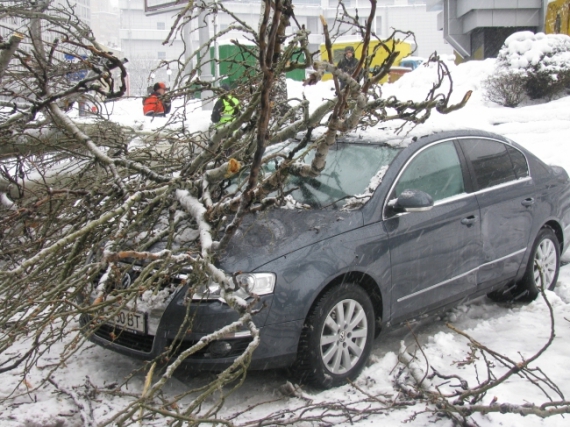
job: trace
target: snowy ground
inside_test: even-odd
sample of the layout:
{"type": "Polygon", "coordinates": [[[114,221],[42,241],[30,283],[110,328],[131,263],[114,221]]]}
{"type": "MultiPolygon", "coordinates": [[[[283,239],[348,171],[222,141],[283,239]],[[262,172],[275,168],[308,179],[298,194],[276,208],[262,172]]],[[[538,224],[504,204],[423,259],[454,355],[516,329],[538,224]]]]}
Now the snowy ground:
{"type": "MultiPolygon", "coordinates": [[[[468,351],[466,341],[446,328],[445,323],[449,321],[487,346],[516,360],[531,356],[546,342],[549,334],[549,320],[547,306],[541,298],[530,304],[500,305],[483,298],[453,310],[441,318],[432,318],[413,325],[431,365],[442,372],[458,374],[474,385],[476,376],[473,366],[459,367],[456,362],[466,359],[468,351]]],[[[449,115],[434,114],[428,123],[413,130],[413,134],[423,134],[439,129],[471,127],[497,132],[515,140],[549,163],[561,165],[570,173],[570,96],[546,103],[527,104],[513,110],[485,102],[482,93],[482,79],[493,71],[493,60],[450,66],[454,82],[454,99],[458,102],[467,90],[473,90],[473,95],[465,108],[449,115]]],[[[69,397],[54,393],[52,385],[26,394],[27,387],[32,389],[53,363],[58,361],[58,349],[54,348],[40,363],[40,367],[24,380],[17,371],[1,374],[0,396],[6,396],[14,392],[23,393],[0,408],[0,426],[36,427],[81,426],[83,422],[75,404],[69,397]]],[[[280,410],[297,408],[306,404],[308,398],[314,402],[333,401],[347,404],[364,397],[350,385],[323,392],[303,390],[305,398],[284,397],[279,390],[288,378],[281,372],[250,372],[243,387],[227,399],[223,414],[230,415],[251,405],[267,402],[242,415],[236,422],[243,422],[280,410]]],[[[78,402],[88,405],[82,394],[86,377],[99,388],[122,382],[133,370],[143,366],[140,362],[87,343],[76,357],[52,375],[54,382],[76,395],[78,402]]],[[[568,346],[570,339],[570,264],[562,267],[557,288],[547,294],[554,310],[556,326],[556,339],[550,348],[536,363],[555,381],[566,396],[570,396],[570,372],[567,368],[568,346]]],[[[412,346],[414,340],[409,330],[402,327],[376,339],[371,362],[355,384],[373,395],[395,395],[392,383],[397,351],[401,340],[412,346]]],[[[540,390],[517,376],[485,396],[483,403],[487,404],[496,396],[498,403],[509,402],[514,404],[541,403],[549,400],[540,390]]],[[[421,99],[429,89],[434,76],[433,70],[421,67],[393,84],[384,86],[384,96],[396,94],[403,99],[421,99]]],[[[542,420],[537,417],[493,414],[473,417],[480,426],[568,426],[568,420],[560,416],[542,420]]],[[[123,100],[112,106],[112,118],[122,123],[146,129],[164,125],[167,119],[142,119],[140,100],[123,100]]],[[[108,419],[127,402],[128,398],[100,394],[90,401],[97,423],[108,419]]],[[[398,425],[425,408],[421,405],[386,412],[362,421],[356,425],[398,425]]],[[[199,385],[211,378],[207,373],[198,375],[181,371],[167,384],[166,393],[181,393],[199,385]]],[[[300,96],[303,90],[308,98],[315,101],[332,96],[330,82],[307,88],[289,81],[289,96],[300,96]]],[[[200,110],[196,103],[188,105],[186,126],[193,130],[206,129],[209,123],[209,112],[200,110]]],[[[409,426],[450,426],[452,422],[422,414],[410,421],[409,426]]],[[[144,380],[144,373],[137,373],[128,383],[128,391],[140,396],[144,380]]],[[[364,134],[376,138],[387,135],[394,126],[387,129],[371,129],[364,134]]],[[[160,426],[165,423],[148,421],[148,425],[160,426]]],[[[18,350],[17,346],[10,351],[15,354],[18,350]]]]}

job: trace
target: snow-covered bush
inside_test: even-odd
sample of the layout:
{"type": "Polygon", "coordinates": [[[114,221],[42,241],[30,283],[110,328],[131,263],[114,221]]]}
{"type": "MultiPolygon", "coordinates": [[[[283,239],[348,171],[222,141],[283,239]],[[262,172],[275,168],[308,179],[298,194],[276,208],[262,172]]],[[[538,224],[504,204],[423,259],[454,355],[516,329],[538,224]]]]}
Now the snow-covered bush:
{"type": "Polygon", "coordinates": [[[485,99],[507,107],[515,107],[526,98],[526,93],[525,86],[526,80],[521,74],[508,70],[500,70],[483,81],[485,92],[485,99]]]}
{"type": "Polygon", "coordinates": [[[509,106],[518,99],[518,94],[522,88],[528,97],[532,99],[545,98],[550,99],[570,86],[570,37],[562,34],[548,34],[525,31],[516,33],[508,37],[497,58],[497,73],[487,81],[487,95],[489,99],[496,98],[499,103],[509,106]],[[517,93],[508,93],[513,90],[517,93]]]}

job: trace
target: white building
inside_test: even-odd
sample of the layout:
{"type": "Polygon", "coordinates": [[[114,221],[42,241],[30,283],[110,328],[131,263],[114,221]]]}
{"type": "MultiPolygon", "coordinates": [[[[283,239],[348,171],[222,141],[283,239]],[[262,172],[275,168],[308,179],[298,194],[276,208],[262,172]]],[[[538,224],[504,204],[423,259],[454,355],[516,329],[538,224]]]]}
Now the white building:
{"type": "Polygon", "coordinates": [[[120,18],[120,42],[122,50],[129,60],[139,58],[152,59],[157,63],[161,60],[178,58],[183,51],[184,47],[180,37],[176,37],[171,44],[163,45],[162,43],[166,38],[173,22],[175,13],[171,12],[149,16],[145,15],[144,4],[144,0],[119,0],[120,18]]]}
{"type": "MultiPolygon", "coordinates": [[[[75,8],[75,15],[79,18],[85,23],[89,26],[91,25],[91,6],[92,0],[57,0],[58,5],[62,7],[67,7],[68,3],[75,8]]],[[[93,0],[96,1],[101,1],[99,0],[93,0]]]]}
{"type": "MultiPolygon", "coordinates": [[[[170,77],[167,73],[166,61],[184,60],[184,44],[182,38],[186,38],[187,56],[197,50],[200,44],[196,21],[181,34],[177,32],[168,44],[164,44],[174,22],[177,12],[188,2],[179,0],[178,4],[173,0],[119,0],[120,18],[120,43],[122,54],[130,61],[127,65],[131,78],[133,94],[141,94],[146,87],[156,81],[168,81],[170,77]],[[157,10],[152,6],[167,5],[157,10]]],[[[414,32],[417,40],[417,49],[414,55],[428,57],[432,52],[445,53],[452,53],[453,49],[444,40],[437,28],[437,11],[427,11],[425,0],[379,0],[373,26],[373,32],[381,38],[387,38],[394,29],[414,32]]],[[[320,46],[324,41],[323,30],[319,16],[324,15],[328,22],[330,32],[342,32],[349,28],[340,28],[335,22],[338,12],[338,2],[334,0],[294,0],[295,16],[298,23],[311,31],[309,38],[311,52],[319,52],[320,46]]],[[[258,28],[260,13],[260,0],[228,0],[223,2],[223,6],[230,10],[241,20],[253,28],[258,28]]],[[[357,10],[362,24],[370,11],[370,4],[368,0],[345,0],[344,2],[350,14],[355,15],[357,10]]],[[[220,11],[215,20],[209,22],[211,38],[216,33],[227,29],[234,22],[234,18],[220,11]]],[[[233,38],[243,38],[243,34],[236,31],[230,31],[221,39],[220,44],[233,38]]],[[[294,28],[288,28],[289,35],[294,28]]]]}
{"type": "Polygon", "coordinates": [[[129,74],[131,95],[145,95],[148,87],[157,81],[167,81],[170,77],[167,73],[167,68],[162,65],[162,61],[178,59],[184,53],[184,45],[179,35],[173,39],[171,43],[164,45],[163,42],[167,37],[174,20],[175,12],[171,12],[149,16],[145,15],[144,0],[120,0],[118,5],[120,17],[118,32],[122,55],[128,59],[127,67],[129,74]]]}
{"type": "Polygon", "coordinates": [[[96,0],[91,3],[91,28],[98,42],[99,42],[110,48],[116,49],[120,47],[119,26],[119,8],[113,5],[113,3],[109,0],[96,0]]]}
{"type": "MultiPolygon", "coordinates": [[[[151,10],[144,19],[143,0],[121,0],[121,40],[126,56],[131,51],[154,56],[158,59],[172,59],[180,53],[180,38],[168,47],[161,44],[167,34],[176,12],[180,7],[171,7],[157,11],[152,9],[152,5],[161,4],[173,4],[173,0],[146,0],[151,10]],[[165,13],[157,13],[165,10],[169,11],[165,13]]],[[[425,0],[379,0],[373,27],[373,31],[380,37],[384,38],[391,34],[393,28],[405,31],[414,31],[418,44],[416,55],[427,56],[434,51],[442,53],[451,53],[452,49],[443,39],[437,28],[437,12],[427,11],[425,0]]],[[[315,52],[324,40],[322,25],[318,16],[324,15],[331,31],[337,11],[338,2],[334,0],[294,0],[295,16],[300,25],[305,25],[310,32],[310,49],[315,52]]],[[[228,0],[222,4],[254,29],[258,26],[260,4],[259,0],[228,0]]],[[[361,23],[370,12],[370,3],[366,0],[345,0],[344,3],[351,14],[355,15],[357,8],[361,23]]],[[[221,13],[217,16],[217,30],[225,30],[234,21],[231,16],[221,13]]],[[[198,46],[197,33],[193,35],[192,46],[198,46]]],[[[229,39],[238,35],[231,32],[226,36],[229,39]]],[[[210,25],[210,34],[214,35],[214,25],[210,25]]]]}
{"type": "MultiPolygon", "coordinates": [[[[68,8],[68,2],[74,9],[75,15],[88,25],[91,24],[90,0],[57,0],[53,3],[55,7],[64,8],[68,8]]],[[[0,36],[3,38],[7,38],[15,31],[26,33],[25,27],[28,25],[28,21],[14,16],[5,16],[0,18],[0,36]]],[[[3,6],[10,6],[7,4],[3,6]]]]}

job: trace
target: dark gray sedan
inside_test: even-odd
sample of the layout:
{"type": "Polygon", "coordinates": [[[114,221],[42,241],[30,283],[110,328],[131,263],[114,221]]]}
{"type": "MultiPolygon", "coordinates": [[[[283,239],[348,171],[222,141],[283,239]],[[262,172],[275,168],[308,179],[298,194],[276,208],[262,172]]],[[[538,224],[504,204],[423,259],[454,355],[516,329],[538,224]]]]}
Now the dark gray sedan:
{"type": "MultiPolygon", "coordinates": [[[[327,160],[327,167],[319,178],[291,178],[290,186],[297,209],[276,209],[248,217],[232,240],[219,266],[230,275],[239,271],[238,281],[260,296],[264,308],[254,317],[262,340],[251,361],[251,369],[291,367],[292,373],[305,382],[318,387],[336,386],[356,377],[368,358],[373,341],[382,328],[486,294],[495,299],[534,299],[539,293],[542,276],[546,289],[552,289],[557,281],[560,256],[570,242],[570,186],[568,174],[561,168],[547,165],[519,145],[499,135],[472,130],[439,133],[415,140],[405,148],[393,148],[383,143],[337,142],[327,160]]],[[[91,337],[93,341],[118,352],[146,359],[156,358],[167,348],[184,350],[204,336],[237,319],[237,314],[221,299],[214,284],[188,298],[187,285],[178,287],[166,307],[157,312],[100,326],[91,337]],[[184,318],[193,320],[185,335],[179,333],[184,318]]],[[[220,369],[230,364],[253,339],[247,331],[237,332],[216,341],[186,360],[191,366],[201,369],[220,369]]],[[[138,274],[136,267],[129,272],[128,281],[138,274]]]]}

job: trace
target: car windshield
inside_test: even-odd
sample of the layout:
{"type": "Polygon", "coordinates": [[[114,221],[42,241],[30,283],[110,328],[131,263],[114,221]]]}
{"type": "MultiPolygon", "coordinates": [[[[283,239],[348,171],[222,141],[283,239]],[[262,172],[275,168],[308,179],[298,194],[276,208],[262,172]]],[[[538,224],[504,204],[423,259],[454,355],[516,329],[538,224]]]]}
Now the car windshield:
{"type": "MultiPolygon", "coordinates": [[[[291,177],[287,185],[288,189],[299,187],[291,193],[294,199],[315,208],[324,207],[338,202],[341,207],[348,197],[366,193],[372,179],[382,167],[389,165],[399,150],[385,145],[359,144],[349,143],[351,144],[339,143],[334,145],[327,156],[325,168],[319,176],[315,178],[291,177]]],[[[316,150],[312,150],[304,160],[307,164],[312,162],[316,150]]]]}
{"type": "MultiPolygon", "coordinates": [[[[321,208],[330,206],[339,207],[343,206],[348,198],[369,192],[369,187],[372,183],[373,179],[379,171],[389,165],[400,150],[386,145],[357,143],[336,143],[330,150],[326,160],[326,167],[317,178],[309,178],[294,176],[290,176],[283,189],[286,192],[293,190],[290,194],[297,202],[316,208],[321,208]]],[[[276,170],[276,162],[271,161],[265,165],[263,169],[265,174],[269,174],[276,170]]],[[[305,163],[310,164],[314,157],[316,150],[312,150],[301,160],[305,163]]],[[[243,180],[248,174],[241,174],[243,180]]]]}

